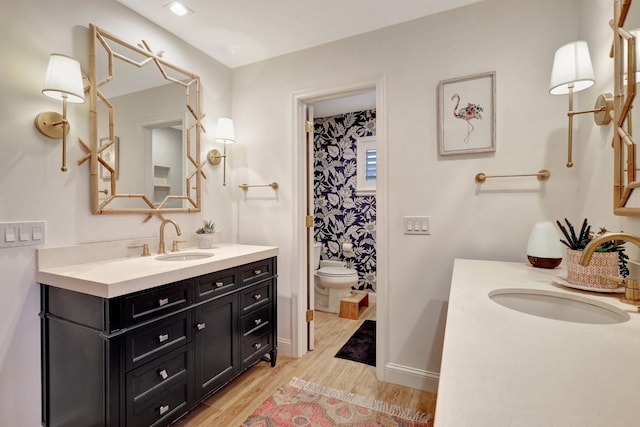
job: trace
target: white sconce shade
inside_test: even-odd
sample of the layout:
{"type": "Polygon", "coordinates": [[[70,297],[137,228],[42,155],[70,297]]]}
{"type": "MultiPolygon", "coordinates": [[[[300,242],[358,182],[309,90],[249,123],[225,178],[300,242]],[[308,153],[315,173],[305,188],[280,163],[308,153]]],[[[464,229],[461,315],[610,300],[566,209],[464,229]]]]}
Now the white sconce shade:
{"type": "Polygon", "coordinates": [[[52,54],[49,61],[42,92],[45,95],[58,100],[62,100],[66,97],[67,101],[73,103],[82,103],[85,101],[84,94],[84,88],[81,70],[79,62],[65,55],[57,54],[52,54]]]}
{"type": "MultiPolygon", "coordinates": [[[[636,75],[635,79],[636,83],[640,83],[640,49],[638,45],[638,41],[640,38],[640,29],[636,29],[629,32],[634,36],[636,45],[635,47],[636,65],[636,75]]],[[[624,54],[623,56],[624,64],[623,66],[624,80],[626,84],[628,72],[628,44],[623,42],[624,49],[624,54]]]]}
{"type": "Polygon", "coordinates": [[[589,88],[595,83],[595,79],[588,46],[585,41],[576,41],[564,45],[555,52],[550,84],[550,94],[556,95],[568,94],[571,86],[573,87],[573,91],[576,92],[589,88]]]}
{"type": "Polygon", "coordinates": [[[233,143],[235,142],[235,136],[234,132],[233,119],[229,118],[222,117],[218,119],[217,124],[216,136],[215,141],[226,144],[233,143]]]}
{"type": "Polygon", "coordinates": [[[42,91],[43,94],[54,99],[62,101],[62,114],[55,112],[45,112],[38,114],[35,120],[35,126],[42,134],[50,138],[57,139],[62,139],[62,162],[61,171],[67,171],[66,162],[66,137],[70,128],[67,118],[67,103],[82,103],[85,101],[84,94],[84,87],[81,69],[79,62],[65,55],[57,54],[52,54],[50,57],[42,91]]]}
{"type": "Polygon", "coordinates": [[[534,267],[545,268],[555,268],[561,263],[563,254],[559,236],[552,221],[542,221],[535,224],[530,234],[527,247],[527,256],[529,261],[534,267]]]}
{"type": "Polygon", "coordinates": [[[568,149],[566,166],[570,168],[573,164],[572,156],[573,150],[573,116],[577,114],[594,113],[594,121],[599,125],[605,125],[609,123],[613,106],[613,95],[606,93],[598,97],[594,109],[579,111],[573,111],[574,93],[588,88],[596,84],[588,46],[585,41],[573,41],[562,46],[555,52],[551,76],[549,93],[553,95],[561,95],[568,94],[569,107],[568,116],[568,149]]]}

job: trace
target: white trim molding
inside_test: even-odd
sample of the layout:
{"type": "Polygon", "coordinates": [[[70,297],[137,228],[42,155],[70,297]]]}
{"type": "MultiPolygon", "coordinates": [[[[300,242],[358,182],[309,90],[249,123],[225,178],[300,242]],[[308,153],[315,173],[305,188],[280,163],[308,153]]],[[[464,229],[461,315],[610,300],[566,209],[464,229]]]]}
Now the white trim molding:
{"type": "Polygon", "coordinates": [[[439,380],[439,373],[432,372],[401,365],[391,363],[385,364],[385,381],[403,386],[425,391],[432,393],[437,393],[439,380]]]}
{"type": "Polygon", "coordinates": [[[291,340],[280,337],[278,337],[277,340],[277,346],[278,355],[282,355],[290,357],[292,357],[294,353],[293,352],[293,344],[291,340]]]}

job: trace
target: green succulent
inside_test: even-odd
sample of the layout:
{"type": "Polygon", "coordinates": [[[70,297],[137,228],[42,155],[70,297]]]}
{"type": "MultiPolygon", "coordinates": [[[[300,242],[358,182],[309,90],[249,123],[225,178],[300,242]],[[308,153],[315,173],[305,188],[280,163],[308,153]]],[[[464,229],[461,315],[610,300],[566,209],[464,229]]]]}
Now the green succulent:
{"type": "MultiPolygon", "coordinates": [[[[567,247],[574,250],[582,251],[593,238],[607,233],[607,228],[601,227],[598,233],[592,233],[586,217],[577,235],[572,224],[565,218],[566,227],[559,221],[555,221],[566,239],[559,239],[567,247]]],[[[628,264],[628,257],[625,252],[624,241],[620,240],[613,240],[602,243],[596,250],[596,252],[618,252],[618,261],[620,276],[627,277],[629,273],[628,264]]]]}
{"type": "Polygon", "coordinates": [[[215,232],[216,228],[216,223],[211,220],[203,220],[203,224],[202,227],[198,228],[196,231],[197,234],[210,234],[215,232]]]}

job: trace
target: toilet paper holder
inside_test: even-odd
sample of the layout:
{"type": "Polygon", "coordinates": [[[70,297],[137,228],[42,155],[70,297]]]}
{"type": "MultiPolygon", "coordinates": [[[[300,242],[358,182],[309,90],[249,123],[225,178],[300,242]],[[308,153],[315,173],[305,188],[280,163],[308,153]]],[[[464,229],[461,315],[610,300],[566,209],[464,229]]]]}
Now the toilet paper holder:
{"type": "Polygon", "coordinates": [[[342,246],[343,254],[346,257],[350,257],[354,255],[353,246],[353,244],[352,243],[344,242],[340,245],[342,246]]]}

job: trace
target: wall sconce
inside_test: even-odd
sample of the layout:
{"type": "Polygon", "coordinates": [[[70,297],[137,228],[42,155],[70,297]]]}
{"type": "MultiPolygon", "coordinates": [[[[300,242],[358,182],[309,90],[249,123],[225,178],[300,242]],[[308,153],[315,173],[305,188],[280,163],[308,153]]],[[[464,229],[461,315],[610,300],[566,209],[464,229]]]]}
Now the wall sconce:
{"type": "Polygon", "coordinates": [[[597,98],[594,109],[582,111],[573,111],[573,94],[590,87],[595,83],[595,79],[588,46],[585,41],[574,41],[564,45],[555,52],[549,91],[551,95],[569,95],[568,128],[568,158],[566,166],[570,168],[573,164],[572,158],[573,116],[579,114],[594,113],[594,122],[599,125],[607,125],[611,120],[611,112],[613,108],[613,95],[609,93],[602,94],[597,98]]]}
{"type": "Polygon", "coordinates": [[[227,144],[235,143],[234,126],[231,118],[220,117],[218,120],[215,141],[223,144],[223,154],[221,154],[219,150],[215,149],[210,150],[207,155],[207,159],[211,165],[218,165],[222,160],[223,164],[223,186],[226,186],[226,157],[227,159],[226,148],[227,144]]]}
{"type": "Polygon", "coordinates": [[[66,162],[66,136],[70,130],[70,126],[67,120],[67,102],[76,103],[82,103],[85,101],[83,80],[79,62],[65,55],[57,54],[51,54],[42,91],[43,94],[63,102],[62,115],[55,112],[44,112],[39,114],[35,120],[35,126],[42,134],[50,138],[58,139],[62,138],[62,164],[61,171],[67,171],[66,162]]]}

